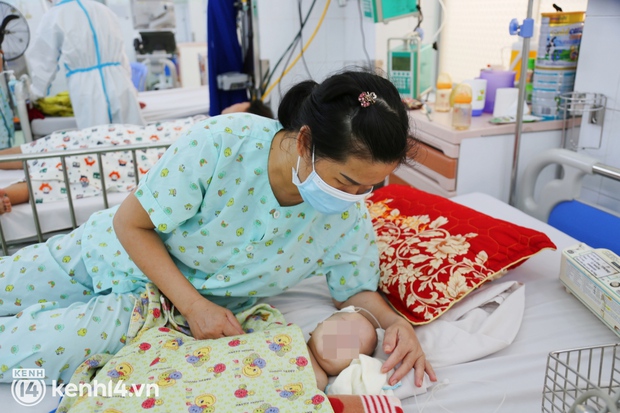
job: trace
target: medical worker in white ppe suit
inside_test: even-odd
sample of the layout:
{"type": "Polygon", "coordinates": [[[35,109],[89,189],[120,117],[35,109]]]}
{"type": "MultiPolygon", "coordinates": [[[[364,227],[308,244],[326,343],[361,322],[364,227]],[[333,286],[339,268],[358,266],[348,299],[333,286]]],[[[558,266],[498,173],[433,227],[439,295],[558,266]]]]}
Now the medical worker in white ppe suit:
{"type": "Polygon", "coordinates": [[[32,92],[35,97],[44,97],[60,66],[65,68],[69,93],[78,129],[104,124],[116,123],[144,125],[136,90],[131,79],[131,70],[124,46],[121,29],[115,14],[104,5],[92,0],[49,0],[53,5],[43,16],[33,43],[28,50],[27,55],[32,81],[32,92]]]}

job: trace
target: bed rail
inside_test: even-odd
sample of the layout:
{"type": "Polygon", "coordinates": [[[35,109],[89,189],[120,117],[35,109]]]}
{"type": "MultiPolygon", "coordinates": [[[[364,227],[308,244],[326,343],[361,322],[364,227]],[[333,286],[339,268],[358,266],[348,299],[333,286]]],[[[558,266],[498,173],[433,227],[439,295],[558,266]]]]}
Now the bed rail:
{"type": "Polygon", "coordinates": [[[595,174],[602,175],[615,180],[620,181],[620,168],[618,168],[600,163],[596,163],[596,164],[592,166],[592,172],[595,174]]]}
{"type": "MultiPolygon", "coordinates": [[[[105,209],[109,207],[108,196],[105,180],[105,173],[102,160],[102,156],[107,153],[120,152],[131,152],[133,161],[134,177],[137,186],[139,177],[136,152],[152,149],[167,148],[172,143],[158,143],[149,142],[137,144],[127,144],[112,146],[108,146],[93,148],[73,149],[58,151],[52,151],[40,153],[5,155],[0,156],[0,163],[15,161],[22,161],[24,172],[29,194],[29,202],[31,206],[33,218],[36,230],[36,235],[38,242],[43,242],[44,238],[50,232],[42,232],[32,184],[29,171],[28,162],[33,160],[55,158],[60,158],[63,170],[63,178],[67,193],[67,201],[73,229],[77,228],[77,223],[76,214],[73,197],[71,195],[71,188],[66,161],[67,157],[87,155],[97,156],[99,167],[99,172],[101,177],[102,195],[105,209]]],[[[5,237],[0,220],[0,241],[3,251],[3,255],[9,255],[9,246],[15,244],[24,243],[21,241],[10,243],[5,237]]]]}
{"type": "Polygon", "coordinates": [[[580,193],[582,180],[585,175],[600,175],[611,179],[620,181],[620,169],[615,167],[600,163],[597,159],[590,156],[565,149],[555,148],[544,152],[535,157],[528,165],[523,175],[522,181],[519,187],[519,195],[517,199],[517,207],[523,211],[547,223],[551,210],[560,202],[578,198],[580,193]],[[542,170],[549,165],[561,165],[563,170],[563,176],[547,183],[541,190],[540,199],[535,199],[534,194],[537,179],[542,170]]]}

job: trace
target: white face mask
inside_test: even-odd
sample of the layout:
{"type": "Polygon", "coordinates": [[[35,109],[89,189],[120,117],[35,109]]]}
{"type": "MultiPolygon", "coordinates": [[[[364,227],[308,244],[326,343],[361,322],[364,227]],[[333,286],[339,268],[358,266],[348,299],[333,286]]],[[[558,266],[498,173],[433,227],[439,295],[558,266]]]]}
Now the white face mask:
{"type": "Polygon", "coordinates": [[[325,214],[337,214],[345,211],[357,202],[362,201],[371,193],[372,189],[363,194],[351,194],[337,189],[329,185],[321,179],[315,170],[314,150],[313,148],[312,159],[312,163],[313,171],[302,184],[298,175],[299,165],[301,157],[298,157],[297,170],[292,168],[292,182],[298,187],[300,194],[305,202],[307,202],[315,209],[319,212],[325,214]]]}

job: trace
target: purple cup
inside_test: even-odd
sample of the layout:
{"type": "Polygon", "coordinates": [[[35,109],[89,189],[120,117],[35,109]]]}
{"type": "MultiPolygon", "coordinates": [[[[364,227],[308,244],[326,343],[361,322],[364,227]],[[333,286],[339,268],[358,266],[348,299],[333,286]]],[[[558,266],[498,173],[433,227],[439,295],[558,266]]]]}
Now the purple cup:
{"type": "Polygon", "coordinates": [[[495,101],[496,91],[499,88],[510,88],[514,87],[516,71],[505,71],[486,69],[480,71],[480,79],[487,79],[487,84],[485,101],[485,105],[482,112],[493,113],[495,101]]]}

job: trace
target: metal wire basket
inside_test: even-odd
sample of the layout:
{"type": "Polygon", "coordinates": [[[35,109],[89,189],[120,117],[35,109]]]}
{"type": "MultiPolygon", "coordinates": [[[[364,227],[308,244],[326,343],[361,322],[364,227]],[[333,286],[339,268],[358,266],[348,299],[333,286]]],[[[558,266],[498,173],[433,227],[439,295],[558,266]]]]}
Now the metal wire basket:
{"type": "Polygon", "coordinates": [[[572,92],[563,93],[558,96],[558,113],[561,120],[562,118],[562,138],[561,147],[575,151],[582,149],[599,149],[602,144],[602,138],[603,128],[607,99],[605,95],[599,93],[581,92],[574,91],[572,92]]]}
{"type": "Polygon", "coordinates": [[[542,403],[542,411],[546,413],[558,412],[567,413],[616,413],[620,410],[617,406],[620,395],[620,343],[551,352],[548,357],[542,403]]]}

